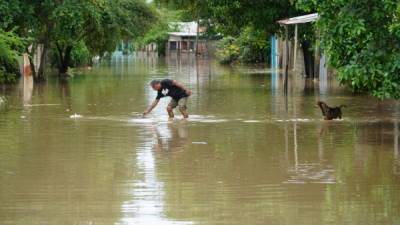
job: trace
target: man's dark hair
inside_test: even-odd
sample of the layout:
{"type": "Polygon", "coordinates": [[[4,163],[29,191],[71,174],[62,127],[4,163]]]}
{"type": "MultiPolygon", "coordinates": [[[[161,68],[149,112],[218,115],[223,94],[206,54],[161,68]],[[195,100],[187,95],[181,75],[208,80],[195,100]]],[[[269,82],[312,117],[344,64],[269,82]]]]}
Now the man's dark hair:
{"type": "Polygon", "coordinates": [[[150,84],[153,88],[156,84],[162,83],[161,82],[161,80],[157,79],[153,80],[150,82],[150,84]]]}

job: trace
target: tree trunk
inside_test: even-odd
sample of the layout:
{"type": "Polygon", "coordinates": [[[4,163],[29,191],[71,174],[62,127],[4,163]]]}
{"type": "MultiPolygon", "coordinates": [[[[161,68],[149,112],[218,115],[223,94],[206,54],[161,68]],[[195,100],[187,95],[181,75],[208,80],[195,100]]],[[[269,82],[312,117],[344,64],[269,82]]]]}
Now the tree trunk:
{"type": "Polygon", "coordinates": [[[35,67],[33,59],[34,53],[33,48],[34,50],[35,46],[36,45],[32,44],[32,49],[33,50],[29,51],[29,47],[25,47],[27,48],[25,50],[28,55],[29,62],[31,71],[33,78],[36,78],[36,74],[35,67]]]}
{"type": "Polygon", "coordinates": [[[37,80],[45,81],[45,73],[46,57],[48,45],[48,41],[46,40],[44,44],[43,42],[43,48],[40,57],[40,64],[38,65],[37,80]]]}
{"type": "Polygon", "coordinates": [[[35,66],[33,61],[33,57],[27,50],[28,54],[28,57],[31,71],[33,78],[36,79],[36,75],[35,66]]]}
{"type": "Polygon", "coordinates": [[[66,76],[68,73],[68,68],[70,64],[72,48],[72,46],[67,46],[64,51],[64,49],[59,46],[61,45],[56,44],[59,56],[59,61],[58,65],[59,73],[60,76],[66,76]]]}
{"type": "Polygon", "coordinates": [[[28,54],[28,57],[30,65],[32,76],[35,82],[40,82],[45,81],[44,70],[45,64],[45,60],[47,49],[47,45],[43,45],[43,50],[40,55],[36,57],[40,57],[39,65],[36,65],[35,66],[34,58],[36,53],[37,55],[37,50],[39,45],[35,44],[33,44],[31,45],[31,49],[29,52],[29,48],[25,48],[27,49],[25,50],[28,54]],[[36,66],[38,67],[38,70],[36,70],[36,66]]]}

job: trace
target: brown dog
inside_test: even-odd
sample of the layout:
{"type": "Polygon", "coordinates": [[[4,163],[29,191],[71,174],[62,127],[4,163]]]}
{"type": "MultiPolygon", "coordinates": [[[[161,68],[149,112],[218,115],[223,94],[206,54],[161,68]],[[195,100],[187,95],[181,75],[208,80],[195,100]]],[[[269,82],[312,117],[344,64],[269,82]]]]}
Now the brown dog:
{"type": "Polygon", "coordinates": [[[341,119],[342,117],[342,113],[341,108],[345,107],[345,105],[343,105],[336,107],[329,107],[326,103],[322,101],[318,101],[317,104],[319,108],[320,108],[325,120],[330,120],[338,118],[341,119]]]}

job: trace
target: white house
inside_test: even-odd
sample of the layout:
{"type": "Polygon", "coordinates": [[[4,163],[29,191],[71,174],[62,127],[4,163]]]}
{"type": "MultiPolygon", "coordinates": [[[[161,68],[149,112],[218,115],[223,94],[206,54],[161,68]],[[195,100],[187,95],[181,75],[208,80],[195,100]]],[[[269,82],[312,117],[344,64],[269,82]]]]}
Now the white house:
{"type": "Polygon", "coordinates": [[[196,38],[198,35],[197,45],[198,43],[198,53],[204,53],[207,51],[206,42],[201,36],[205,30],[204,28],[199,26],[197,22],[175,22],[170,25],[176,27],[178,31],[174,32],[169,32],[169,39],[166,47],[167,53],[178,52],[176,53],[187,52],[195,52],[196,48],[196,38]]]}

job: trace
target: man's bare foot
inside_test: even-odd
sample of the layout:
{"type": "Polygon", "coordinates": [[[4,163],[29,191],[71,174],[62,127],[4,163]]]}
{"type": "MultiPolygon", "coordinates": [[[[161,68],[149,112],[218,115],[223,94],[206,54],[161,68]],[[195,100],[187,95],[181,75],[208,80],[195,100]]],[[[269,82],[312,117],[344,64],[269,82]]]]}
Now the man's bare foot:
{"type": "Polygon", "coordinates": [[[184,119],[185,117],[185,119],[189,118],[189,115],[186,110],[180,110],[181,113],[184,119]]]}

